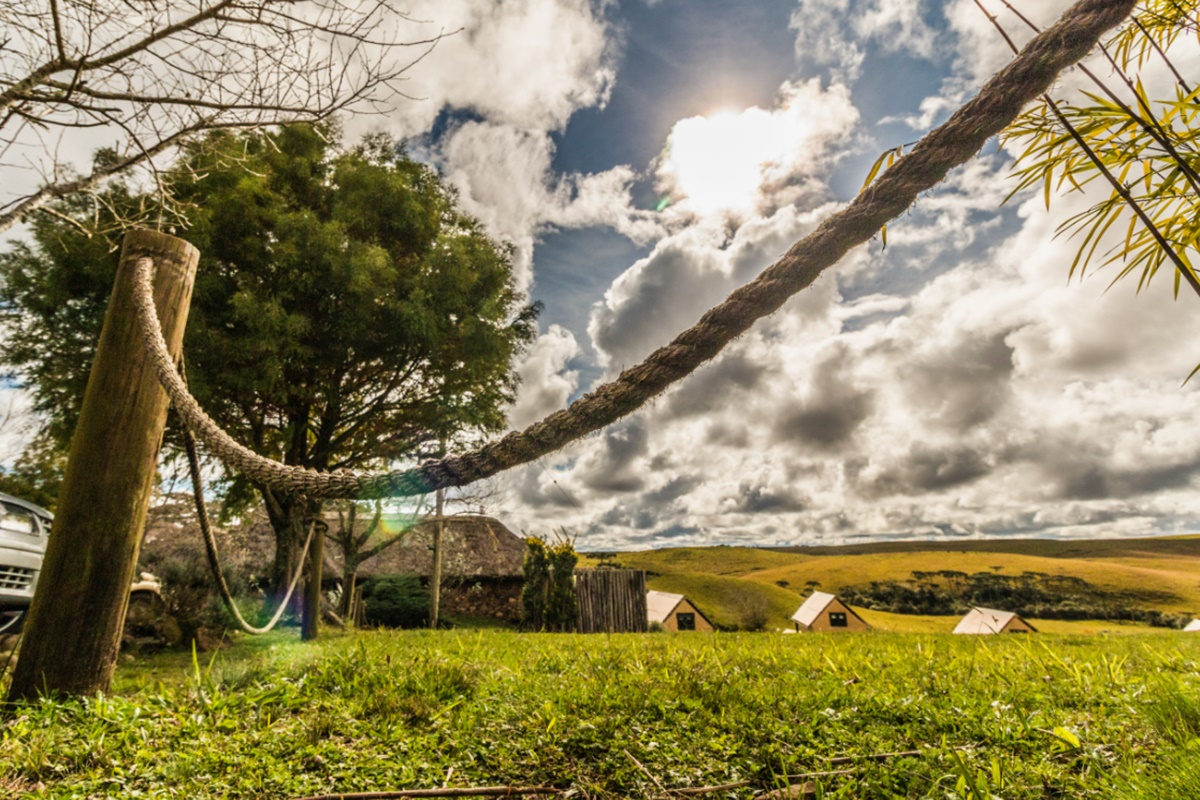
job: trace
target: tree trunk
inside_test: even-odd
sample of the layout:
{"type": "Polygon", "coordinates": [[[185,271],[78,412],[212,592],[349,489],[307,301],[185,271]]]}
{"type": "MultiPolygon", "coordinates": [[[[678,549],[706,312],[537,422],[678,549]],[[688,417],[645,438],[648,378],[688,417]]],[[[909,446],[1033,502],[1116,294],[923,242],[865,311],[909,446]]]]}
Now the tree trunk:
{"type": "Polygon", "coordinates": [[[440,595],[443,553],[444,518],[443,514],[444,502],[444,490],[439,488],[435,493],[435,513],[436,519],[433,534],[433,559],[430,583],[430,627],[434,629],[438,627],[440,608],[440,595]]]}
{"type": "Polygon", "coordinates": [[[438,624],[438,616],[442,602],[442,553],[445,530],[445,519],[442,515],[442,511],[445,500],[445,489],[439,489],[434,495],[434,515],[437,515],[437,522],[433,524],[433,570],[430,579],[430,627],[437,628],[438,624]]]}
{"type": "MultiPolygon", "coordinates": [[[[438,488],[435,492],[435,522],[432,538],[432,566],[430,580],[430,629],[437,629],[440,616],[440,595],[443,560],[444,525],[444,504],[445,492],[443,488],[438,488]]],[[[442,438],[439,442],[438,458],[444,458],[446,454],[446,441],[442,438]]]]}
{"type": "Polygon", "coordinates": [[[118,652],[131,581],[135,571],[169,402],[144,352],[132,305],[132,278],[138,260],[150,256],[155,261],[154,300],[170,353],[179,356],[199,254],[190,244],[170,236],[141,229],[126,234],[113,290],[73,439],[56,515],[8,697],[10,701],[31,699],[40,695],[89,695],[109,689],[118,652]]]}
{"type": "MultiPolygon", "coordinates": [[[[273,605],[281,602],[286,595],[291,578],[301,566],[302,551],[307,532],[306,519],[319,519],[322,508],[320,501],[304,501],[295,495],[279,495],[267,490],[261,490],[262,495],[270,524],[274,532],[275,552],[271,576],[273,605]]],[[[303,593],[294,593],[289,604],[289,613],[299,616],[303,614],[303,593]]],[[[314,540],[320,535],[315,533],[314,540]]]]}

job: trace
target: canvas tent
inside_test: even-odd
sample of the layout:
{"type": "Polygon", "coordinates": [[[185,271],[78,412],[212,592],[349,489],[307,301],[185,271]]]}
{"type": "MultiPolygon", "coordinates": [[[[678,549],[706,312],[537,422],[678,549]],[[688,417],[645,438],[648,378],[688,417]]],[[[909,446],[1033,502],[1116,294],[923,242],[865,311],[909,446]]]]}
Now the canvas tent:
{"type": "Polygon", "coordinates": [[[869,631],[871,626],[833,594],[814,591],[791,617],[798,631],[825,632],[856,631],[869,631]]]}
{"type": "Polygon", "coordinates": [[[690,630],[708,632],[714,631],[715,627],[684,595],[650,590],[646,594],[648,623],[660,623],[669,631],[681,631],[690,630]]]}
{"type": "Polygon", "coordinates": [[[1188,625],[1182,629],[1186,632],[1200,632],[1200,619],[1193,619],[1188,625]]]}
{"type": "Polygon", "coordinates": [[[1015,613],[978,607],[973,607],[954,628],[953,634],[988,634],[1037,632],[1034,628],[1015,613]]]}

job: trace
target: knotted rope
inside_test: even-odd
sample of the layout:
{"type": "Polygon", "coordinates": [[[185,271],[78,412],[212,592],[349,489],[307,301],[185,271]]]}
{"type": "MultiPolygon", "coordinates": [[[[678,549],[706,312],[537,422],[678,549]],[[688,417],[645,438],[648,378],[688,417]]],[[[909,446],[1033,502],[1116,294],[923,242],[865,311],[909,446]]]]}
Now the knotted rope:
{"type": "Polygon", "coordinates": [[[471,453],[430,461],[414,468],[372,475],[343,472],[324,473],[280,464],[256,454],[232,440],[203,411],[182,384],[166,350],[152,300],[150,259],[138,261],[134,303],[154,368],[186,425],[228,466],[269,487],[327,498],[372,498],[424,494],[439,488],[465,485],[543,456],[628,414],[718,354],[722,348],[759,319],[776,311],[792,295],[812,284],[821,273],[910,207],[919,194],[941,182],[950,169],[969,160],[986,142],[1012,122],[1026,104],[1046,91],[1060,72],[1083,58],[1106,32],[1129,16],[1137,0],[1080,0],[1058,22],[1035,37],[1016,58],[990,80],[977,95],[920,142],[842,210],[828,217],[816,230],[795,244],[783,257],[707,313],[694,326],[609,383],[520,432],[514,432],[471,453]]]}

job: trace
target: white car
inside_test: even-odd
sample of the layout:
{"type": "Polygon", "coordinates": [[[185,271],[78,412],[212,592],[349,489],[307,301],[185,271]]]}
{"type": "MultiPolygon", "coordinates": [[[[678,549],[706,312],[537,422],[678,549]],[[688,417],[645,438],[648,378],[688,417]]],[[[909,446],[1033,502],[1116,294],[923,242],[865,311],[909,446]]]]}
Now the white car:
{"type": "MultiPolygon", "coordinates": [[[[0,634],[14,633],[20,629],[25,612],[31,604],[44,557],[54,515],[42,507],[0,491],[0,634]]],[[[131,602],[140,600],[153,601],[156,596],[162,604],[161,585],[154,575],[142,573],[131,585],[131,602]]]]}
{"type": "Polygon", "coordinates": [[[44,508],[4,493],[0,492],[0,633],[16,630],[32,600],[45,552],[53,515],[44,508]]]}

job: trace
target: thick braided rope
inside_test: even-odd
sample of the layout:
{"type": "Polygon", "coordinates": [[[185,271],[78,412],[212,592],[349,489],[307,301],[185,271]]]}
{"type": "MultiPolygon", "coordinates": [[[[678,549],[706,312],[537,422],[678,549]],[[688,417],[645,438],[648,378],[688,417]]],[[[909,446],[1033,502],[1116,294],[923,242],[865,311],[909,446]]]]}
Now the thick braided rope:
{"type": "Polygon", "coordinates": [[[154,267],[151,257],[143,257],[136,260],[134,275],[134,306],[144,348],[158,379],[186,427],[205,443],[212,453],[228,467],[243,473],[254,481],[275,489],[324,497],[355,497],[361,493],[362,478],[347,472],[324,473],[286,465],[260,455],[237,442],[208,416],[188,390],[168,351],[153,301],[152,275],[154,267]]]}
{"type": "Polygon", "coordinates": [[[514,432],[474,452],[429,462],[415,468],[369,476],[350,473],[323,473],[288,467],[261,457],[234,442],[187,396],[165,350],[151,299],[149,266],[139,272],[137,299],[139,321],[154,334],[144,338],[162,354],[151,354],[160,378],[184,420],[222,461],[265,485],[317,496],[371,498],[423,494],[438,488],[465,485],[545,455],[628,414],[707,361],[759,319],[776,311],[788,298],[807,286],[852,248],[869,240],[882,226],[908,209],[920,194],[942,181],[949,170],[969,160],[986,142],[1013,121],[1025,105],[1046,91],[1060,72],[1083,58],[1105,33],[1130,15],[1137,0],[1080,0],[1058,22],[1035,37],[1013,61],[991,79],[976,96],[920,142],[842,210],[832,215],[753,281],[735,291],[723,302],[706,313],[694,326],[609,383],[520,432],[514,432]]]}

